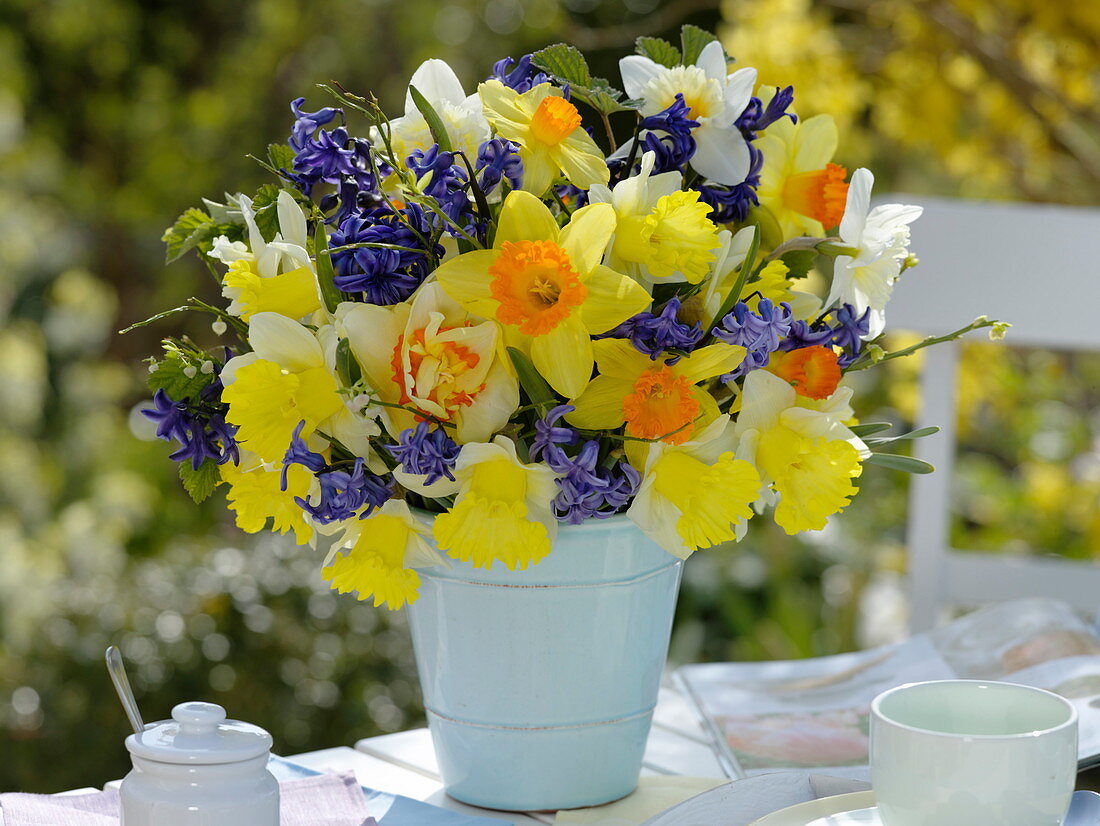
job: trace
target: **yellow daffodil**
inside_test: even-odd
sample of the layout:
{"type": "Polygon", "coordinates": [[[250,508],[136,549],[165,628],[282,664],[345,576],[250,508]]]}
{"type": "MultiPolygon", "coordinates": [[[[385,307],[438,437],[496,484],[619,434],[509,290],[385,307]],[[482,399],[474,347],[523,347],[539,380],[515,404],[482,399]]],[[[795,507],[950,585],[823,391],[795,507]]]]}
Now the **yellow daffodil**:
{"type": "Polygon", "coordinates": [[[290,443],[293,432],[300,422],[305,422],[301,436],[306,439],[320,427],[377,467],[377,460],[370,448],[369,437],[379,432],[373,423],[351,413],[339,391],[334,369],[336,344],[335,332],[330,325],[322,328],[316,335],[295,321],[274,313],[260,313],[252,317],[249,327],[249,341],[254,351],[228,360],[221,374],[224,387],[222,398],[230,406],[225,419],[238,427],[237,440],[264,462],[280,462],[290,443]]]}
{"type": "Polygon", "coordinates": [[[293,531],[298,544],[306,544],[313,536],[313,529],[304,511],[295,501],[295,497],[308,498],[314,485],[314,475],[302,465],[292,465],[287,468],[287,490],[281,488],[281,469],[266,467],[256,455],[242,450],[239,466],[230,461],[220,466],[221,479],[228,484],[227,500],[229,509],[235,511],[237,527],[249,534],[263,531],[270,517],[273,530],[281,534],[293,531]]]}
{"type": "Polygon", "coordinates": [[[551,510],[551,502],[557,491],[554,472],[544,464],[523,464],[517,456],[514,443],[503,436],[496,436],[492,443],[469,443],[463,446],[454,473],[460,487],[455,502],[450,511],[435,517],[434,534],[438,547],[454,558],[469,562],[475,567],[491,569],[493,561],[500,561],[513,570],[536,564],[550,552],[557,524],[551,510]]]}
{"type": "Polygon", "coordinates": [[[357,592],[359,601],[373,597],[375,607],[383,605],[393,611],[417,600],[420,577],[415,568],[446,564],[444,559],[430,546],[428,526],[414,516],[405,501],[390,499],[364,519],[350,520],[343,542],[351,550],[334,556],[322,570],[322,577],[340,593],[357,592]]]}
{"type": "Polygon", "coordinates": [[[224,236],[216,240],[211,255],[226,264],[229,269],[223,279],[223,296],[231,301],[226,311],[248,321],[256,313],[273,312],[294,319],[303,318],[322,308],[316,269],[306,250],[307,227],[304,214],[288,191],[279,192],[276,208],[281,230],[270,243],[265,241],[257,226],[251,199],[239,194],[238,200],[249,235],[249,247],[240,242],[230,243],[224,236]]]}
{"type": "Polygon", "coordinates": [[[723,414],[701,430],[697,437],[680,445],[656,443],[650,449],[641,486],[627,514],[647,535],[669,552],[685,560],[695,550],[738,539],[738,527],[752,517],[752,503],[759,494],[761,480],[753,465],[734,456],[728,416],[723,414]]]}
{"type": "Polygon", "coordinates": [[[744,384],[741,410],[733,433],[738,441],[737,456],[753,463],[770,489],[763,492],[762,504],[776,503],[774,520],[789,534],[824,528],[828,517],[843,509],[858,490],[850,481],[862,473],[861,457],[868,455],[867,447],[843,424],[853,416],[850,405],[851,388],[841,387],[829,399],[817,400],[799,395],[788,382],[764,370],[748,373],[744,384]]]}
{"type": "Polygon", "coordinates": [[[656,281],[686,281],[699,284],[711,269],[721,244],[718,228],[708,217],[713,207],[699,201],[699,192],[682,190],[682,175],[676,171],[652,175],[656,154],[647,151],[642,157],[640,173],[616,184],[614,191],[603,185],[594,186],[589,194],[591,203],[611,203],[616,213],[617,225],[607,265],[630,275],[646,285],[656,281]]]}
{"type": "MultiPolygon", "coordinates": [[[[438,282],[423,284],[410,301],[390,306],[345,302],[336,309],[338,324],[344,328],[352,350],[363,369],[366,381],[382,402],[405,405],[441,421],[455,423],[452,434],[459,442],[486,441],[506,424],[520,402],[517,380],[501,356],[500,329],[494,322],[475,322],[463,308],[445,293],[438,282]]],[[[417,423],[414,412],[381,407],[381,413],[394,437],[417,423]]]]}
{"type": "Polygon", "coordinates": [[[757,193],[761,204],[774,215],[787,239],[801,235],[821,236],[827,230],[837,227],[844,212],[848,186],[845,182],[846,169],[831,162],[838,140],[837,129],[831,115],[818,115],[796,123],[787,118],[782,118],[770,126],[757,142],[764,159],[757,193]]]}
{"type": "Polygon", "coordinates": [[[493,79],[482,83],[478,89],[486,117],[499,136],[518,143],[523,167],[523,189],[541,197],[560,172],[575,186],[587,190],[591,185],[609,182],[609,171],[602,153],[592,138],[581,126],[581,117],[576,107],[561,96],[561,91],[548,83],[543,83],[522,94],[506,86],[498,80],[493,79]]]}
{"type": "Polygon", "coordinates": [[[443,263],[435,273],[443,289],[469,312],[498,322],[504,330],[504,342],[529,354],[535,366],[555,390],[570,398],[579,395],[589,380],[593,364],[592,335],[604,333],[645,308],[652,301],[647,291],[633,280],[599,263],[615,228],[615,212],[609,204],[589,205],[575,212],[566,226],[560,229],[548,208],[532,194],[518,190],[509,194],[502,208],[493,249],[470,251],[443,263]]]}
{"type": "MultiPolygon", "coordinates": [[[[703,381],[732,371],[742,362],[746,351],[743,347],[721,343],[702,347],[670,366],[662,359],[654,360],[636,350],[630,342],[622,339],[603,339],[594,342],[596,362],[599,372],[581,395],[570,402],[576,409],[565,418],[576,427],[595,430],[614,429],[626,423],[626,435],[639,439],[660,440],[672,445],[685,443],[719,416],[713,396],[698,384],[703,381]]],[[[644,454],[638,454],[637,442],[627,442],[628,456],[636,467],[644,467],[644,454]]]]}

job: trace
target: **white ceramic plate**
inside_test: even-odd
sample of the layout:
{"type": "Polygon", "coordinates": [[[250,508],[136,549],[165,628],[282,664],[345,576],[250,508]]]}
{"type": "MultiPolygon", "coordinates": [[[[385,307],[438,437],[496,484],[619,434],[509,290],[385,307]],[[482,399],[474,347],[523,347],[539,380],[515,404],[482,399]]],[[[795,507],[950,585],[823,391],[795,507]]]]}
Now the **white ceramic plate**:
{"type": "MultiPolygon", "coordinates": [[[[753,822],[750,826],[808,826],[811,822],[831,816],[863,809],[874,806],[875,801],[873,792],[863,791],[813,800],[786,808],[768,815],[753,822]]],[[[854,819],[852,823],[860,823],[854,819]]]]}

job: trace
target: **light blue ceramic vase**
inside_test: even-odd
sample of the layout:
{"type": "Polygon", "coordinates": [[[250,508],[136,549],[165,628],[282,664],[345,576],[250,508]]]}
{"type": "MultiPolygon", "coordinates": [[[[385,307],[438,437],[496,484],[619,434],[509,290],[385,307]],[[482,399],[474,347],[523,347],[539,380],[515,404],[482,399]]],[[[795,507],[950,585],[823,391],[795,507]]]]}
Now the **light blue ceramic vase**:
{"type": "Polygon", "coordinates": [[[490,571],[455,562],[451,568],[422,569],[420,595],[409,614],[427,716],[447,793],[459,800],[484,807],[511,810],[550,810],[602,804],[628,795],[636,786],[666,656],[680,577],[681,561],[661,549],[624,516],[561,528],[550,555],[536,566],[514,573],[499,563],[490,571]]]}

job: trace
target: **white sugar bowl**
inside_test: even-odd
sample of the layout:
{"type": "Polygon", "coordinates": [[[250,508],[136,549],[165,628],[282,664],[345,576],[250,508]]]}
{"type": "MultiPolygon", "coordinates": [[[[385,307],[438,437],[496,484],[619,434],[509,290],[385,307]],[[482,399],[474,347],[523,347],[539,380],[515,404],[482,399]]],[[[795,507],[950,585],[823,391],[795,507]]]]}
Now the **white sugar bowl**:
{"type": "Polygon", "coordinates": [[[121,784],[121,826],[280,826],[279,790],[277,781],[266,768],[273,739],[266,731],[254,725],[226,719],[226,711],[219,705],[200,702],[178,704],[172,711],[172,719],[149,725],[144,732],[128,736],[125,743],[132,756],[133,769],[121,784]]]}

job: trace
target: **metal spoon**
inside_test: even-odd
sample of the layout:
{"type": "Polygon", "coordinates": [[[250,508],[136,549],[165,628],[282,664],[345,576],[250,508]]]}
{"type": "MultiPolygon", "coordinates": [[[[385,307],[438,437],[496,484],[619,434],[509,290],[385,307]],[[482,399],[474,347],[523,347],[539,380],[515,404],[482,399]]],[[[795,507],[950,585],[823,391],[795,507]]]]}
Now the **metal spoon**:
{"type": "Polygon", "coordinates": [[[135,734],[140,734],[146,729],[142,718],[126,672],[120,652],[114,645],[107,647],[105,654],[106,665],[113,684],[118,696],[135,734]]]}

